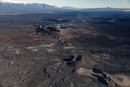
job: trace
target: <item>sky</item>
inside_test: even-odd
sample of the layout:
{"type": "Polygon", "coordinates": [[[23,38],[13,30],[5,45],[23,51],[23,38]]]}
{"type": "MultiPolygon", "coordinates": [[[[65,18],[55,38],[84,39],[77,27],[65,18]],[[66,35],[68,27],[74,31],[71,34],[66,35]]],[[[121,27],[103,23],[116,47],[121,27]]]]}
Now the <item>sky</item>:
{"type": "Polygon", "coordinates": [[[106,7],[121,8],[130,8],[130,0],[1,0],[4,1],[8,2],[23,3],[43,3],[51,5],[54,5],[60,7],[65,6],[69,6],[79,8],[99,8],[106,7]]]}

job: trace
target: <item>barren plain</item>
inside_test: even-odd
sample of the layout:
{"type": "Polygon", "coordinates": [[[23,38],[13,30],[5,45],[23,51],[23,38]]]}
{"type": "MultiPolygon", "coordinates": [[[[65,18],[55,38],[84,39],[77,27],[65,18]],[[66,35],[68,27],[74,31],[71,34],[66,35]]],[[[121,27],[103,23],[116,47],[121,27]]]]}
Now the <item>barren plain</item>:
{"type": "Polygon", "coordinates": [[[0,15],[0,87],[130,87],[130,53],[130,12],[96,12],[76,11],[72,12],[68,12],[55,12],[27,14],[22,14],[0,15]],[[46,29],[38,26],[48,26],[55,27],[57,30],[54,31],[48,28],[46,29]]]}

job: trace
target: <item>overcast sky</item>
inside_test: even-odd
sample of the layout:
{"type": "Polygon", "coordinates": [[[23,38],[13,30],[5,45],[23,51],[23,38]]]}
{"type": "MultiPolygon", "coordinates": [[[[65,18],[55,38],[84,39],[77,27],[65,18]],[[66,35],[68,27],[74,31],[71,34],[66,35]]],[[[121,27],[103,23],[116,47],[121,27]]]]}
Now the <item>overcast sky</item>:
{"type": "Polygon", "coordinates": [[[18,3],[25,2],[23,3],[27,2],[28,4],[28,2],[32,3],[36,2],[34,3],[45,3],[51,5],[59,6],[60,7],[64,6],[68,6],[80,8],[92,8],[107,7],[122,8],[130,8],[130,0],[3,0],[1,1],[6,1],[18,3]]]}

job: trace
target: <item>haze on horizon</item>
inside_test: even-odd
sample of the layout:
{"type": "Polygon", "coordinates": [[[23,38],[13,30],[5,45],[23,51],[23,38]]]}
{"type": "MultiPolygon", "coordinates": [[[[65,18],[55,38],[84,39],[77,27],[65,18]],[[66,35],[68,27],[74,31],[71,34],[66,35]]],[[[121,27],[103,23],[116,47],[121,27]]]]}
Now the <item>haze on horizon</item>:
{"type": "Polygon", "coordinates": [[[21,0],[23,1],[15,0],[0,0],[1,1],[7,2],[20,3],[43,3],[51,5],[54,5],[60,7],[65,6],[69,6],[79,8],[101,8],[105,7],[120,8],[130,8],[130,0],[21,0]]]}

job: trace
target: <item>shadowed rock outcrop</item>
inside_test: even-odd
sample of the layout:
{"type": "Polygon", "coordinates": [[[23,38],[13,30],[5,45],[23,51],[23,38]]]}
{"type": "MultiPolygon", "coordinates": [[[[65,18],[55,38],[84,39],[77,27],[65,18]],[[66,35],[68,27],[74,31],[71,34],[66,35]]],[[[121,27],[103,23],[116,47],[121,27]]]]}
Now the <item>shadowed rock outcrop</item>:
{"type": "Polygon", "coordinates": [[[55,27],[46,26],[40,25],[40,26],[36,28],[36,32],[37,34],[40,33],[44,35],[47,34],[49,34],[53,32],[60,32],[60,30],[59,30],[55,27]]]}

